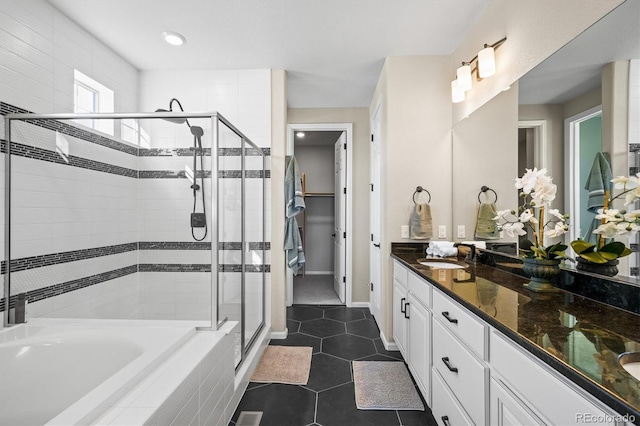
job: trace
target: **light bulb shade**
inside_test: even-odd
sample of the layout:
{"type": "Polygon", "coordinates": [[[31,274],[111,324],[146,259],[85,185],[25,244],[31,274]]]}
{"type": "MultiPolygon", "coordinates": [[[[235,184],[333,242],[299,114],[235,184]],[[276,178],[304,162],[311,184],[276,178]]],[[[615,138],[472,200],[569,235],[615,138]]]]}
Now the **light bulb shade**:
{"type": "Polygon", "coordinates": [[[460,89],[459,85],[458,84],[458,80],[454,80],[451,82],[452,102],[454,103],[458,103],[464,101],[465,97],[465,93],[464,90],[460,89]]]}
{"type": "Polygon", "coordinates": [[[463,65],[457,69],[456,73],[457,75],[457,84],[460,90],[465,91],[469,91],[472,87],[472,83],[471,68],[470,64],[468,65],[463,65]]]}
{"type": "Polygon", "coordinates": [[[478,52],[478,72],[480,78],[486,78],[491,76],[495,74],[496,69],[495,64],[495,52],[493,47],[487,47],[478,52]]]}

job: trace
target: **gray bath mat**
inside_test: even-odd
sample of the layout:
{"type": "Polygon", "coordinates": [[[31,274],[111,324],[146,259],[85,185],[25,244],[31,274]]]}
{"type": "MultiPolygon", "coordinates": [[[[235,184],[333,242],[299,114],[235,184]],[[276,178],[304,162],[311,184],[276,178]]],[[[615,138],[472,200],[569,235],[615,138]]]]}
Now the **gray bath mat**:
{"type": "Polygon", "coordinates": [[[352,361],[353,367],[356,405],[358,409],[367,410],[417,410],[424,411],[424,406],[418,394],[414,384],[403,362],[395,361],[352,361]]]}

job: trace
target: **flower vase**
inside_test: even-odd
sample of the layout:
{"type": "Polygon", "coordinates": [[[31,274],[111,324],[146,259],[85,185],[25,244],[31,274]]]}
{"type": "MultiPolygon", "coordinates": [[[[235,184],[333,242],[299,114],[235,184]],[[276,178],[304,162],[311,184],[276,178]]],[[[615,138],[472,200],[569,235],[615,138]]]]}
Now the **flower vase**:
{"type": "Polygon", "coordinates": [[[611,260],[605,263],[600,264],[598,263],[594,263],[580,257],[577,257],[577,262],[576,269],[581,271],[593,273],[611,277],[616,275],[618,272],[617,266],[619,262],[617,259],[611,260]]]}
{"type": "Polygon", "coordinates": [[[557,288],[553,286],[550,280],[559,274],[560,270],[559,266],[560,262],[560,259],[547,259],[523,258],[523,271],[531,278],[530,282],[524,285],[524,288],[536,292],[558,292],[557,288]]]}

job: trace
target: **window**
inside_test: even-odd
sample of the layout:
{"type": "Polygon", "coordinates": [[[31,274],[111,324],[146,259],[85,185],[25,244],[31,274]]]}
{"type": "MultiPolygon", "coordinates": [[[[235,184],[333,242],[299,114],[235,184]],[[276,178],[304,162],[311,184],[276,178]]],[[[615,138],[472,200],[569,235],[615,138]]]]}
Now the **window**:
{"type": "Polygon", "coordinates": [[[138,120],[130,119],[121,119],[121,133],[120,138],[125,141],[129,142],[144,148],[150,148],[149,136],[139,123],[138,120]]]}
{"type": "MultiPolygon", "coordinates": [[[[110,89],[77,70],[74,70],[74,113],[105,113],[114,112],[114,92],[110,89]]],[[[113,120],[97,119],[84,119],[80,120],[76,120],[76,122],[110,135],[114,135],[114,127],[113,120]]]]}

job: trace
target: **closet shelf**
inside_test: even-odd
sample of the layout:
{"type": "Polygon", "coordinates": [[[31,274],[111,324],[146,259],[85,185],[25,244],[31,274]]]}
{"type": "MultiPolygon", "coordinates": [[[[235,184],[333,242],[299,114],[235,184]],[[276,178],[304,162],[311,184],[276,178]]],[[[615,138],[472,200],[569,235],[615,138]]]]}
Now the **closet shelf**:
{"type": "Polygon", "coordinates": [[[334,193],[330,192],[306,192],[305,194],[304,192],[304,197],[334,197],[335,195],[334,193]]]}

